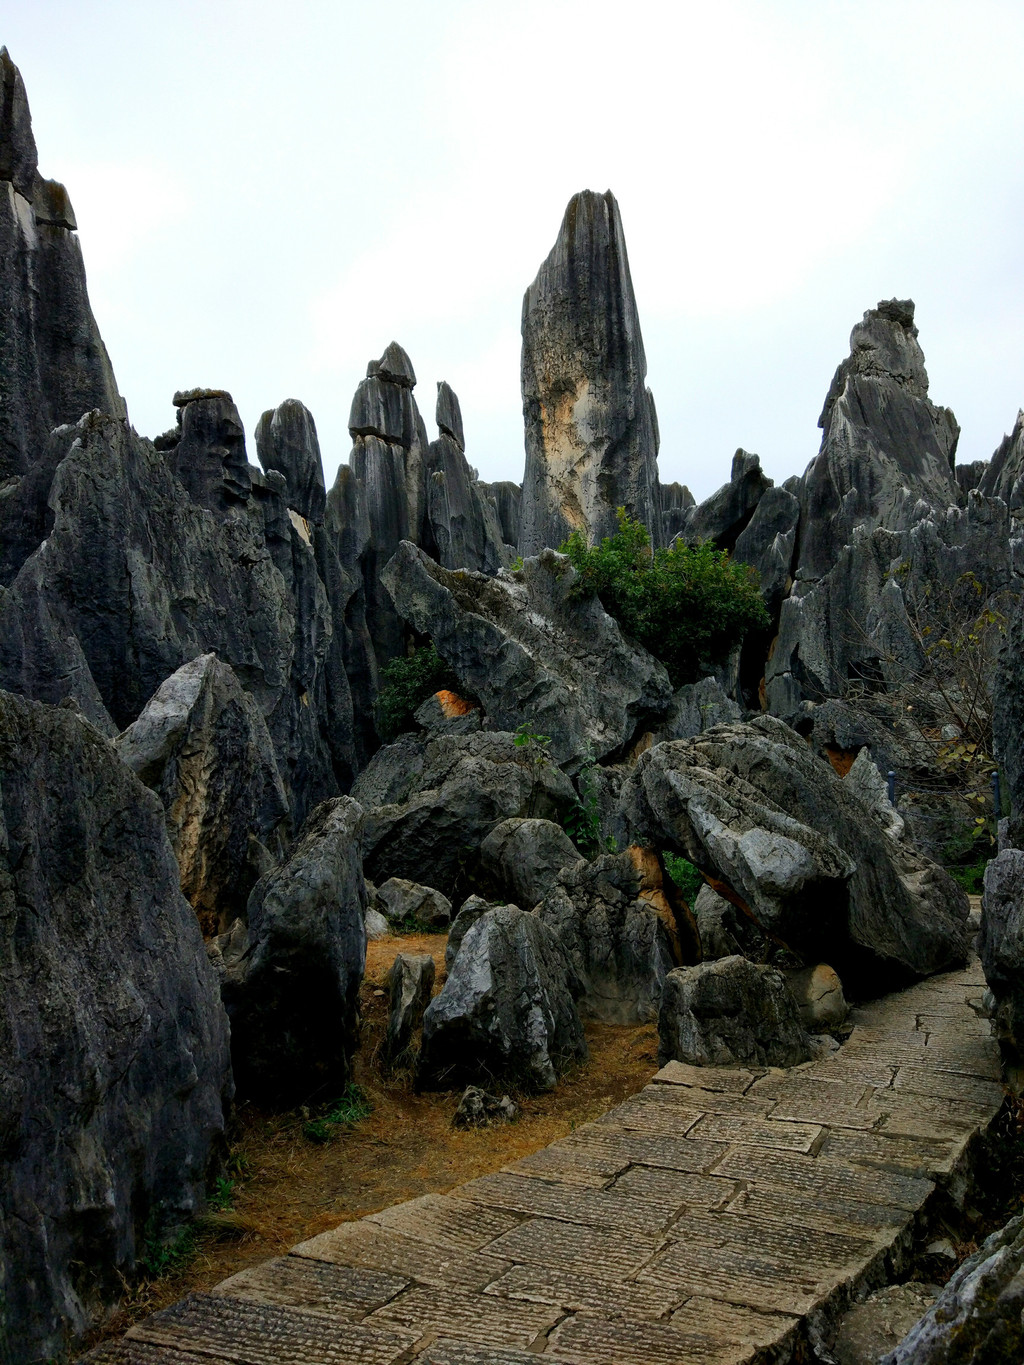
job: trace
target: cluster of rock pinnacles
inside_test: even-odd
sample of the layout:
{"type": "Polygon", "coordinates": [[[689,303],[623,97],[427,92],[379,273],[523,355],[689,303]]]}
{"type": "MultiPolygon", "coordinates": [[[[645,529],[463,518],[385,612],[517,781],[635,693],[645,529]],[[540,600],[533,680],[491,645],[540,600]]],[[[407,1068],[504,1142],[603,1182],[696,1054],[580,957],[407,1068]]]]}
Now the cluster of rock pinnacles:
{"type": "MultiPolygon", "coordinates": [[[[741,449],[726,485],[704,503],[658,477],[658,429],[618,208],[612,194],[578,193],[524,302],[522,374],[526,451],[524,483],[483,483],[469,463],[458,397],[440,382],[430,440],[409,355],[395,342],[370,364],[350,407],[351,456],[327,491],[312,414],[291,398],[260,417],[253,465],[232,396],[211,388],[175,393],[175,426],[151,441],[134,432],[89,306],[74,214],[62,185],[39,176],[24,85],[5,48],[0,53],[0,706],[0,1297],[11,1360],[46,1358],[80,1337],[118,1295],[148,1233],[199,1212],[234,1091],[282,1106],[344,1089],[359,1036],[358,999],[368,932],[410,917],[449,932],[446,985],[430,1000],[434,964],[397,963],[388,1053],[424,1086],[453,1087],[497,1077],[544,1089],[587,1050],[583,1020],[658,1021],[663,1058],[790,1065],[827,1046],[843,1004],[963,962],[968,950],[968,900],[936,861],[932,830],[892,807],[883,774],[923,780],[919,737],[878,702],[922,671],[917,609],[929,583],[953,587],[969,574],[984,601],[1019,595],[1024,551],[1024,417],[987,463],[956,466],[956,419],[931,400],[911,301],[883,301],[858,323],[824,402],[821,448],[804,473],[777,487],[741,449]],[[656,544],[711,542],[757,568],[770,621],[710,677],[675,690],[662,663],[625,635],[597,600],[571,596],[572,570],[554,548],[578,527],[595,539],[614,531],[618,506],[645,522],[656,544]],[[373,714],[382,666],[429,638],[458,679],[460,697],[430,697],[407,732],[381,746],[373,714]],[[586,859],[564,831],[585,784],[608,852],[586,859]],[[708,883],[690,905],[665,872],[665,852],[690,860],[708,883]],[[787,946],[790,974],[756,960],[765,941],[787,946]]],[[[996,736],[1012,808],[989,878],[990,911],[980,940],[1009,1063],[1024,1036],[1020,906],[1024,895],[1023,620],[1014,615],[1002,664],[989,666],[996,736]]]]}

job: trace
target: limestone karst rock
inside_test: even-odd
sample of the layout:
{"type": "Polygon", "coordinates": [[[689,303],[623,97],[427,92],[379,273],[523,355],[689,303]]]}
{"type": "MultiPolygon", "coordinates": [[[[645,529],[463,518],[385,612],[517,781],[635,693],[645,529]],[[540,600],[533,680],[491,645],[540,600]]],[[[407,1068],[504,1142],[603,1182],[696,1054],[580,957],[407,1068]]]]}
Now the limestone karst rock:
{"type": "Polygon", "coordinates": [[[463,940],[442,990],[425,1011],[418,1079],[423,1088],[453,1089],[467,1084],[506,1081],[539,1091],[552,1089],[560,1072],[573,1062],[587,1057],[587,1045],[574,999],[580,988],[570,961],[557,935],[536,917],[510,905],[486,912],[472,925],[463,940]]]}
{"type": "Polygon", "coordinates": [[[508,547],[517,547],[519,539],[522,491],[521,485],[508,480],[493,482],[480,481],[479,486],[484,495],[493,501],[504,541],[508,547]]]}
{"type": "Polygon", "coordinates": [[[886,833],[862,802],[792,729],[767,715],[744,724],[724,724],[691,740],[659,744],[641,756],[619,799],[623,817],[635,841],[676,851],[696,865],[722,893],[736,898],[764,929],[784,941],[807,961],[828,961],[850,987],[876,994],[891,984],[954,967],[967,957],[967,897],[943,869],[886,833]]]}
{"type": "Polygon", "coordinates": [[[93,721],[110,734],[131,724],[160,685],[183,664],[212,650],[231,668],[264,714],[296,822],[301,822],[309,806],[337,791],[329,743],[332,723],[326,714],[324,660],[332,630],[331,612],[312,550],[290,522],[280,490],[251,466],[246,496],[239,450],[225,454],[225,432],[234,428],[233,405],[225,397],[201,397],[183,403],[182,438],[162,453],[116,418],[93,411],[63,435],[67,451],[57,466],[48,500],[53,522],[46,538],[23,563],[0,604],[0,683],[13,690],[54,704],[70,694],[93,721]],[[175,470],[186,473],[196,497],[187,492],[175,470]]]}
{"type": "Polygon", "coordinates": [[[379,884],[391,876],[426,882],[453,899],[476,870],[482,843],[494,826],[511,817],[528,816],[557,820],[572,810],[575,794],[568,778],[554,763],[533,761],[508,733],[490,732],[401,743],[383,748],[353,785],[352,794],[366,809],[364,854],[368,875],[379,884]],[[379,780],[382,767],[394,774],[384,784],[379,780]]]}
{"type": "Polygon", "coordinates": [[[433,887],[425,886],[404,878],[392,877],[380,885],[377,891],[377,901],[382,911],[392,925],[399,926],[403,921],[414,920],[434,931],[446,930],[452,919],[452,906],[450,901],[433,887]]]}
{"type": "Polygon", "coordinates": [[[592,542],[616,531],[616,507],[623,506],[648,527],[656,544],[660,539],[660,501],[657,470],[657,428],[652,396],[645,386],[646,361],[618,206],[611,192],[600,194],[587,190],[570,199],[555,245],[525,295],[523,306],[522,392],[526,430],[526,456],[519,541],[520,554],[533,555],[547,547],[557,549],[573,529],[581,529],[592,542]]]}
{"type": "Polygon", "coordinates": [[[160,686],[138,717],[114,742],[118,755],[160,798],[166,813],[168,832],[181,872],[181,888],[208,933],[224,931],[244,911],[250,891],[265,869],[283,855],[289,808],[266,723],[254,699],[240,685],[232,669],[213,654],[202,655],[179,669],[160,686]]]}
{"type": "Polygon", "coordinates": [[[318,526],[323,523],[326,507],[326,492],[319,443],[314,420],[307,408],[299,400],[287,399],[276,408],[263,412],[255,432],[257,451],[263,470],[275,469],[287,478],[287,505],[308,522],[318,526]]]}
{"type": "Polygon", "coordinates": [[[718,549],[733,550],[737,541],[749,524],[762,498],[774,485],[763,473],[758,456],[740,449],[733,456],[730,481],[705,501],[691,507],[682,519],[678,535],[685,543],[694,545],[710,540],[718,549]]]}
{"type": "Polygon", "coordinates": [[[797,1007],[781,972],[765,964],[757,964],[737,955],[689,967],[677,968],[667,975],[658,1019],[659,1037],[659,1062],[663,1065],[673,1060],[696,1066],[794,1066],[810,1059],[810,1049],[797,1007]]]}
{"type": "Polygon", "coordinates": [[[552,890],[535,910],[536,915],[558,935],[583,986],[578,1003],[581,1013],[614,1025],[656,1021],[666,976],[680,961],[678,933],[641,893],[641,877],[629,852],[601,855],[590,863],[579,861],[562,869],[552,890]]]}
{"type": "Polygon", "coordinates": [[[366,942],[364,920],[366,893],[360,850],[363,811],[350,797],[338,797],[322,803],[309,815],[286,862],[268,872],[254,887],[247,905],[247,943],[221,988],[231,1022],[233,1064],[240,1093],[265,1103],[288,1106],[308,1100],[313,1095],[342,1093],[350,1078],[351,1057],[358,1041],[358,991],[365,965],[366,942]]]}
{"type": "Polygon", "coordinates": [[[400,614],[422,633],[429,635],[467,693],[477,699],[494,727],[513,731],[523,724],[551,739],[550,755],[558,762],[575,770],[590,756],[601,760],[629,743],[648,721],[666,714],[673,694],[664,666],[640,646],[628,640],[595,597],[577,602],[569,596],[575,573],[567,558],[550,551],[526,560],[521,571],[494,576],[445,571],[412,544],[404,543],[382,576],[400,614]]]}
{"type": "Polygon", "coordinates": [[[981,474],[977,484],[978,491],[985,496],[1002,498],[1015,518],[1024,517],[1024,411],[1019,411],[1011,433],[1005,436],[981,474]]]}
{"type": "Polygon", "coordinates": [[[448,569],[464,568],[493,574],[512,559],[506,548],[496,508],[476,479],[466,459],[461,412],[457,397],[446,382],[438,383],[436,418],[440,436],[428,448],[425,464],[425,519],[422,544],[438,562],[448,569]]]}
{"type": "Polygon", "coordinates": [[[390,1012],[382,1052],[386,1064],[395,1068],[415,1062],[414,1042],[417,1032],[421,1028],[424,1011],[430,1000],[435,976],[435,960],[428,954],[397,953],[389,975],[390,1012]]]}
{"type": "Polygon", "coordinates": [[[51,708],[0,692],[0,1003],[0,1294],[4,1348],[13,1362],[56,1359],[115,1303],[150,1240],[202,1210],[209,1167],[223,1137],[226,1105],[232,1093],[227,1024],[194,914],[182,895],[160,803],[117,758],[100,734],[72,707],[51,708]]]}
{"type": "Polygon", "coordinates": [[[504,821],[494,827],[480,847],[482,871],[500,893],[511,901],[532,909],[554,889],[560,872],[565,867],[585,861],[563,829],[549,820],[518,817],[504,821]]]}
{"type": "Polygon", "coordinates": [[[61,424],[74,422],[94,407],[122,417],[125,413],[113,372],[90,307],[75,219],[64,186],[40,177],[26,93],[20,73],[5,48],[0,48],[0,373],[3,377],[3,396],[0,405],[0,481],[26,475],[43,454],[51,430],[61,424]]]}
{"type": "Polygon", "coordinates": [[[981,924],[977,947],[986,979],[995,1002],[994,1025],[1015,1090],[1019,1093],[1024,1089],[1024,852],[1017,848],[1004,848],[985,868],[981,924]]]}

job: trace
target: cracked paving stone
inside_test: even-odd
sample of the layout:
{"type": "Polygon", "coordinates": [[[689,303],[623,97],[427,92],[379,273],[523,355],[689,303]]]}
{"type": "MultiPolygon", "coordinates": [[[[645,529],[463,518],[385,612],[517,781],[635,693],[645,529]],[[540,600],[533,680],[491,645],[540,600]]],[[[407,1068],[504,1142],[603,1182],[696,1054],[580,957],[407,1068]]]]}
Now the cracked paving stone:
{"type": "Polygon", "coordinates": [[[934,1182],[880,1169],[852,1168],[838,1161],[748,1147],[733,1149],[716,1168],[715,1173],[770,1185],[779,1184],[809,1191],[826,1198],[833,1193],[839,1197],[890,1205],[915,1212],[934,1189],[934,1182]]]}
{"type": "Polygon", "coordinates": [[[646,1238],[627,1233],[612,1233],[589,1227],[538,1218],[524,1223],[501,1237],[488,1248],[492,1254],[506,1260],[584,1271],[600,1279],[618,1280],[627,1278],[638,1270],[663,1244],[663,1238],[646,1238]]]}
{"type": "Polygon", "coordinates": [[[960,1144],[947,1139],[941,1140],[928,1137],[911,1137],[879,1131],[870,1133],[850,1130],[831,1130],[827,1134],[818,1157],[837,1162],[864,1165],[927,1180],[936,1175],[949,1174],[961,1150],[960,1144]]]}
{"type": "Polygon", "coordinates": [[[613,1189],[632,1193],[645,1199],[660,1201],[668,1207],[707,1210],[722,1208],[735,1197],[739,1187],[738,1181],[641,1165],[631,1167],[615,1181],[613,1189]]]}
{"type": "Polygon", "coordinates": [[[414,1287],[366,1318],[367,1325],[379,1324],[406,1329],[419,1335],[431,1330],[442,1330],[447,1338],[471,1340],[484,1345],[505,1345],[526,1349],[537,1337],[555,1324],[562,1315],[561,1307],[481,1294],[469,1294],[426,1287],[414,1287]]]}
{"type": "Polygon", "coordinates": [[[597,1120],[598,1125],[615,1126],[660,1135],[682,1137],[703,1117],[703,1112],[686,1109],[681,1105],[661,1102],[637,1096],[621,1104],[597,1120]]]}
{"type": "Polygon", "coordinates": [[[766,1219],[826,1232],[837,1231],[868,1237],[884,1232],[893,1233],[903,1228],[913,1216],[909,1211],[892,1208],[888,1205],[841,1199],[834,1196],[818,1196],[808,1191],[788,1192],[778,1186],[767,1188],[754,1185],[740,1193],[728,1206],[729,1212],[746,1212],[759,1220],[766,1219]]]}
{"type": "Polygon", "coordinates": [[[762,1313],[746,1307],[699,1296],[690,1299],[671,1316],[671,1323],[687,1330],[714,1336],[746,1345],[774,1348],[788,1343],[794,1336],[800,1320],[791,1315],[762,1313]]]}
{"type": "Polygon", "coordinates": [[[654,1075],[653,1083],[688,1085],[708,1090],[741,1094],[747,1090],[755,1079],[765,1073],[760,1069],[756,1070],[722,1067],[699,1067],[675,1060],[671,1060],[654,1075]]]}
{"type": "Polygon", "coordinates": [[[476,1201],[489,1206],[508,1209],[531,1216],[542,1216],[599,1227],[629,1229],[651,1237],[664,1230],[674,1211],[660,1206],[652,1200],[640,1197],[639,1192],[622,1191],[618,1188],[597,1191],[517,1173],[503,1172],[481,1177],[457,1189],[457,1197],[476,1201]]]}
{"type": "Polygon", "coordinates": [[[157,1345],[142,1341],[126,1340],[103,1344],[81,1358],[77,1365],[235,1365],[224,1357],[183,1351],[176,1348],[157,1345]]]}
{"type": "Polygon", "coordinates": [[[1006,1093],[1003,1085],[988,1080],[971,1077],[956,1077],[946,1073],[936,1073],[920,1068],[903,1067],[897,1072],[892,1088],[898,1093],[922,1095],[933,1099],[954,1100],[978,1106],[983,1109],[1001,1105],[1006,1093]]]}
{"type": "Polygon", "coordinates": [[[479,1253],[455,1253],[451,1249],[391,1233],[363,1219],[344,1224],[292,1248],[290,1255],[389,1272],[413,1280],[442,1287],[481,1289],[509,1269],[507,1262],[479,1253]]]}
{"type": "Polygon", "coordinates": [[[392,1232],[456,1250],[468,1252],[476,1251],[502,1233],[511,1229],[521,1220],[508,1213],[484,1207],[473,1202],[436,1194],[427,1194],[368,1216],[366,1220],[392,1232]]]}
{"type": "Polygon", "coordinates": [[[514,1265],[506,1275],[487,1288],[486,1293],[555,1304],[564,1310],[585,1311],[607,1317],[620,1317],[627,1320],[658,1318],[680,1304],[684,1296],[679,1291],[664,1287],[640,1286],[627,1282],[617,1283],[599,1280],[590,1275],[565,1271],[556,1267],[525,1265],[514,1265]]]}
{"type": "Polygon", "coordinates": [[[655,1323],[626,1323],[579,1315],[566,1320],[552,1333],[551,1340],[555,1350],[569,1354],[582,1365],[606,1365],[613,1361],[618,1365],[739,1365],[749,1357],[749,1348],[739,1343],[715,1340],[711,1336],[683,1330],[671,1324],[655,1323]]]}
{"type": "Polygon", "coordinates": [[[703,1117],[692,1129],[695,1140],[722,1140],[726,1142],[803,1153],[810,1152],[820,1140],[824,1131],[820,1123],[812,1124],[771,1119],[759,1122],[728,1115],[710,1114],[703,1117]]]}
{"type": "Polygon", "coordinates": [[[339,1321],[358,1321],[375,1309],[381,1307],[410,1285],[409,1279],[384,1272],[342,1265],[290,1255],[262,1263],[244,1270],[217,1285],[210,1293],[216,1295],[301,1308],[305,1311],[320,1311],[339,1321]]]}
{"type": "Polygon", "coordinates": [[[538,1359],[542,1359],[548,1365],[581,1365],[576,1358],[545,1351],[543,1357],[508,1347],[489,1347],[445,1338],[437,1340],[416,1356],[410,1365],[537,1365],[538,1359]]]}
{"type": "Polygon", "coordinates": [[[191,1349],[200,1354],[216,1354],[240,1365],[394,1365],[419,1339],[418,1334],[400,1330],[368,1327],[362,1324],[330,1322],[317,1315],[270,1305],[204,1295],[191,1295],[130,1329],[129,1338],[191,1349]]]}

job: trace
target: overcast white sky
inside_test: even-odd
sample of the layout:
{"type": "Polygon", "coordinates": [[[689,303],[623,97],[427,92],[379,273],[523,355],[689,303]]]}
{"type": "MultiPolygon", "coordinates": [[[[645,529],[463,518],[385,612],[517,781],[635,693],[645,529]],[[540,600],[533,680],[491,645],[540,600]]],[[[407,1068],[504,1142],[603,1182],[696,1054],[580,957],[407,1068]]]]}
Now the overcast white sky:
{"type": "Polygon", "coordinates": [[[777,481],[803,469],[818,447],[817,416],[854,322],[881,297],[914,297],[934,401],[951,406],[962,424],[960,459],[988,457],[1024,400],[1024,4],[981,0],[717,0],[713,3],[583,0],[389,0],[385,3],[119,0],[7,0],[0,8],[0,36],[26,79],[43,173],[66,182],[78,215],[93,305],[136,427],[150,436],[172,425],[172,391],[199,384],[231,389],[250,436],[261,411],[290,396],[304,400],[318,423],[328,482],[350,449],[345,425],[352,392],[368,361],[394,337],[410,351],[420,382],[417,395],[432,433],[435,380],[448,379],[462,399],[469,457],[485,478],[522,478],[523,446],[518,375],[521,296],[553,243],[567,199],[579,188],[613,189],[620,202],[662,434],[661,473],[705,496],[726,479],[735,447],[756,451],[777,481]]]}

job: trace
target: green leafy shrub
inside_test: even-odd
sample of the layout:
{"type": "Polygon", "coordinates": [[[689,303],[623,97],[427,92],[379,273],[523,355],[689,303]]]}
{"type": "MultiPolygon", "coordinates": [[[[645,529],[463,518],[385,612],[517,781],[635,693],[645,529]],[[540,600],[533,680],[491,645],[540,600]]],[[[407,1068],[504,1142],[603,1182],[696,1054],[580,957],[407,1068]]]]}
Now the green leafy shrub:
{"type": "Polygon", "coordinates": [[[429,696],[442,689],[455,689],[458,685],[456,676],[430,643],[417,649],[409,656],[392,659],[383,666],[375,709],[375,722],[378,733],[385,742],[393,739],[404,730],[414,728],[413,716],[416,710],[429,696]]]}
{"type": "Polygon", "coordinates": [[[676,884],[688,905],[692,906],[704,883],[704,878],[695,866],[680,856],[666,851],[662,855],[666,871],[676,884]]]}
{"type": "Polygon", "coordinates": [[[569,557],[578,574],[573,596],[596,595],[625,631],[665,663],[674,687],[704,677],[714,664],[722,662],[751,629],[766,629],[770,622],[762,600],[757,572],[706,542],[694,548],[680,544],[652,550],[647,528],[618,508],[619,531],[590,548],[583,532],[575,530],[560,550],[569,557]]]}
{"type": "Polygon", "coordinates": [[[142,1249],[137,1260],[137,1269],[140,1275],[148,1279],[156,1279],[175,1274],[184,1269],[194,1259],[197,1250],[195,1229],[191,1226],[179,1227],[168,1233],[161,1231],[159,1215],[155,1209],[149,1216],[145,1225],[142,1249]]]}

